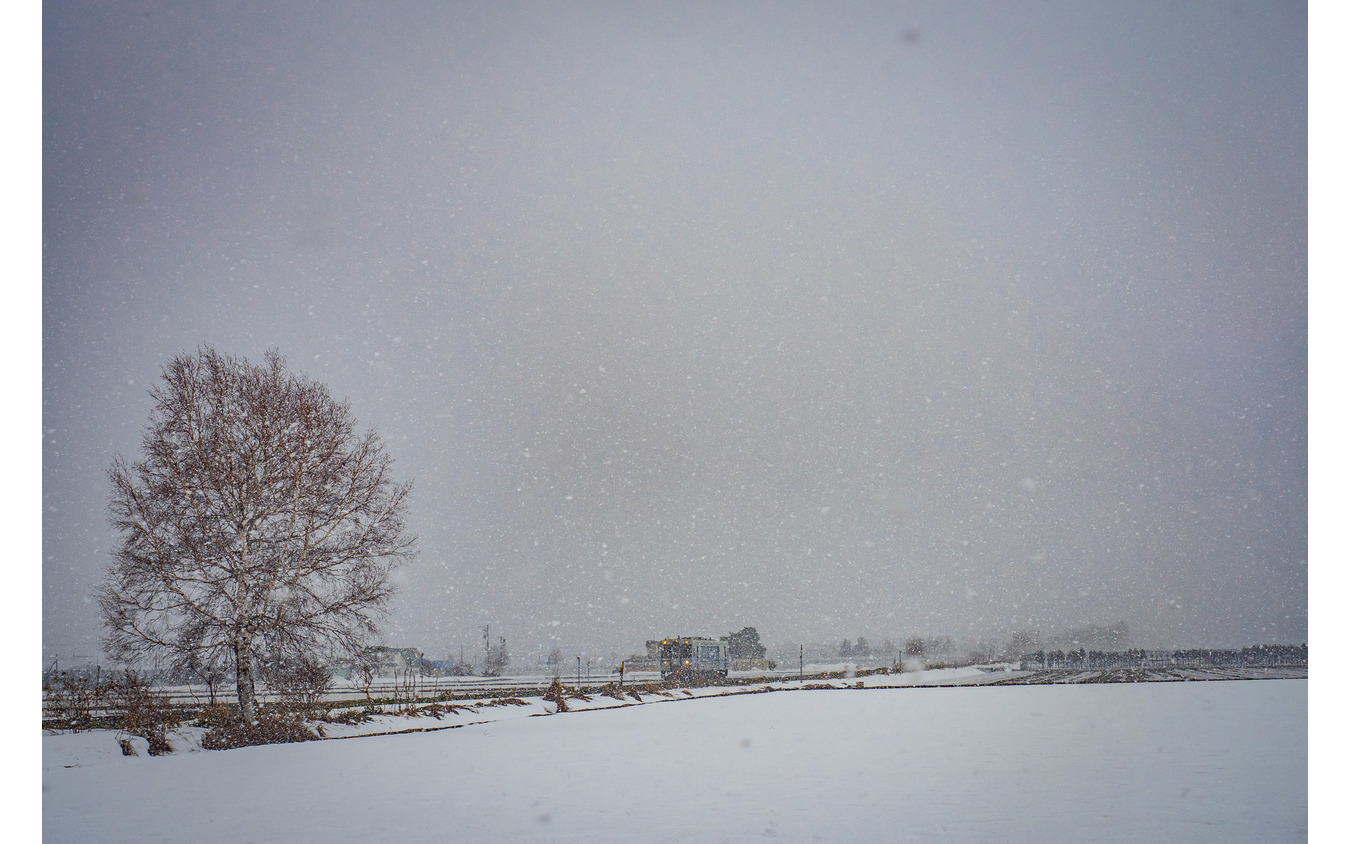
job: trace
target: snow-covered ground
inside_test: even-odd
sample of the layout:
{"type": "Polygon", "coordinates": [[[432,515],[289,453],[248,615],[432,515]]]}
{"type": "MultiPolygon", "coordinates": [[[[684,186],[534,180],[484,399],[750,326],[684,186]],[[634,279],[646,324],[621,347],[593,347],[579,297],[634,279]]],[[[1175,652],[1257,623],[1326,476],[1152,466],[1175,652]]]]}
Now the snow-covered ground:
{"type": "MultiPolygon", "coordinates": [[[[108,731],[43,738],[43,840],[48,842],[245,841],[325,842],[421,841],[744,841],[768,837],[791,841],[1180,841],[1195,842],[1294,841],[1307,839],[1307,680],[1284,680],[977,687],[879,688],[882,678],[866,678],[862,689],[837,679],[833,689],[803,689],[791,681],[772,684],[774,692],[725,695],[725,688],[621,702],[600,696],[568,713],[535,718],[548,708],[536,697],[519,705],[479,706],[441,718],[385,718],[357,727],[332,727],[329,736],[414,729],[429,731],[211,752],[191,752],[192,733],[178,739],[182,752],[165,758],[125,757],[108,731]]],[[[921,678],[928,683],[976,679],[967,671],[921,678]]]]}

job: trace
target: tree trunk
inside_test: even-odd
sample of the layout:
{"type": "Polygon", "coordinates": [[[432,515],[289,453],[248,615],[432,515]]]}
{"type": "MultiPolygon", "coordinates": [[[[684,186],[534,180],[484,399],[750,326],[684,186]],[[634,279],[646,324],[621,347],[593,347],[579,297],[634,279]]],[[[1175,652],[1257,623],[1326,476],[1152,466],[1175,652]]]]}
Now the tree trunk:
{"type": "Polygon", "coordinates": [[[237,693],[243,723],[247,726],[256,724],[255,692],[252,657],[251,639],[241,633],[235,641],[237,693]]]}

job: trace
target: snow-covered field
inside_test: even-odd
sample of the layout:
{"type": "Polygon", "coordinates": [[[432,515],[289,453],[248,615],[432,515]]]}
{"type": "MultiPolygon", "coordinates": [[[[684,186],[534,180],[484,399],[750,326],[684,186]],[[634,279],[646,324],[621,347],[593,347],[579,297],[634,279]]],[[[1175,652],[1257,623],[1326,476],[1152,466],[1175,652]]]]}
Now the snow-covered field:
{"type": "Polygon", "coordinates": [[[522,706],[481,707],[442,720],[393,718],[328,734],[444,727],[435,731],[152,757],[123,757],[111,732],[47,736],[43,740],[43,840],[49,842],[241,842],[744,841],[770,837],[788,841],[1191,842],[1296,842],[1307,839],[1308,682],[1287,680],[1079,685],[800,689],[786,682],[770,693],[647,699],[639,706],[597,697],[590,705],[610,708],[546,716],[538,698],[522,706]]]}

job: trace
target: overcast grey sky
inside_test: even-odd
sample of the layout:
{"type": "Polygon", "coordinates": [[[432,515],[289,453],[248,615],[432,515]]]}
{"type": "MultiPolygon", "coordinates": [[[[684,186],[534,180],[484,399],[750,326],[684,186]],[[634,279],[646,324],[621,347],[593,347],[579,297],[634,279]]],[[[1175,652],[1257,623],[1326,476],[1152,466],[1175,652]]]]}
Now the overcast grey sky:
{"type": "Polygon", "coordinates": [[[1137,646],[1232,646],[1307,640],[1307,17],[1300,3],[1217,2],[757,3],[58,3],[44,7],[43,643],[46,653],[96,654],[100,632],[93,597],[115,540],[104,518],[111,459],[136,453],[161,365],[201,344],[257,360],[273,345],[385,435],[401,476],[416,482],[410,525],[421,537],[421,558],[402,571],[388,639],[439,656],[475,645],[486,623],[519,653],[627,654],[661,634],[720,634],[752,624],[769,645],[943,634],[967,640],[1125,620],[1137,646]]]}

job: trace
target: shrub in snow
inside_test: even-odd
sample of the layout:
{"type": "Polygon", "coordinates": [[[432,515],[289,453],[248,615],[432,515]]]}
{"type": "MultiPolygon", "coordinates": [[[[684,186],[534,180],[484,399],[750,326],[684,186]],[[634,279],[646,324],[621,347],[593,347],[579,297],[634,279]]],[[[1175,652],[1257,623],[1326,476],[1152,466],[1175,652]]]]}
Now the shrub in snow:
{"type": "Polygon", "coordinates": [[[471,707],[439,702],[434,702],[414,709],[411,714],[418,717],[429,716],[439,720],[445,715],[463,711],[471,713],[475,711],[471,707]]]}
{"type": "Polygon", "coordinates": [[[99,669],[91,676],[87,674],[64,672],[54,676],[44,676],[43,689],[43,715],[44,727],[56,730],[69,730],[76,733],[108,726],[107,719],[95,714],[110,707],[109,694],[116,681],[115,675],[105,675],[99,669]]]}
{"type": "Polygon", "coordinates": [[[275,660],[267,666],[264,676],[267,682],[297,714],[311,718],[322,717],[322,698],[332,690],[332,674],[318,659],[307,655],[296,655],[275,660]]]}
{"type": "Polygon", "coordinates": [[[264,705],[258,709],[258,716],[256,724],[246,725],[235,719],[222,721],[208,729],[202,740],[202,748],[210,750],[215,750],[266,744],[289,743],[313,740],[320,737],[302,719],[293,713],[264,705]]]}
{"type": "Polygon", "coordinates": [[[324,719],[329,722],[351,725],[357,725],[371,720],[374,710],[364,707],[355,709],[348,709],[337,711],[330,711],[325,714],[324,719]]]}
{"type": "MultiPolygon", "coordinates": [[[[148,754],[154,756],[172,753],[167,734],[181,723],[181,718],[171,705],[167,696],[153,689],[149,680],[128,670],[123,677],[110,684],[107,694],[109,708],[117,715],[123,733],[145,739],[148,743],[148,754]]],[[[128,743],[123,739],[124,754],[128,743]]]]}
{"type": "Polygon", "coordinates": [[[566,696],[559,678],[555,678],[544,695],[543,700],[549,702],[556,704],[556,712],[566,712],[568,709],[566,702],[566,696]]]}

